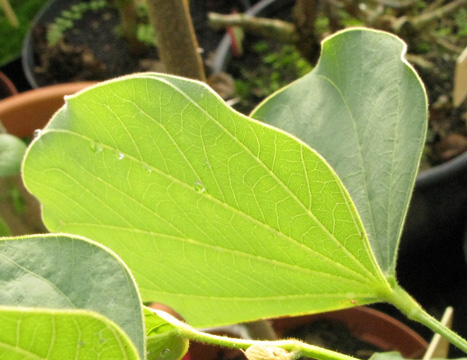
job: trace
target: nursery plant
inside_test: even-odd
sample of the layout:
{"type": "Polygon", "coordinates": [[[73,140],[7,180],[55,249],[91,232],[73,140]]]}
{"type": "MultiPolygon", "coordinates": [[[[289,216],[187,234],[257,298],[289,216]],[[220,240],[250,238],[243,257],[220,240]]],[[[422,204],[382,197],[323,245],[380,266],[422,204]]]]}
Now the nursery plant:
{"type": "Polygon", "coordinates": [[[391,302],[410,318],[419,321],[467,352],[467,342],[432,318],[398,285],[395,271],[398,244],[416,175],[427,128],[427,101],[422,82],[404,58],[406,45],[394,35],[367,29],[353,29],[338,33],[323,42],[320,61],[312,72],[262,103],[251,116],[287,127],[305,140],[234,111],[203,82],[157,73],[136,74],[104,82],[66,98],[66,103],[29,147],[22,166],[25,185],[42,202],[44,223],[56,234],[0,239],[0,323],[0,354],[7,359],[80,358],[179,359],[186,350],[188,339],[244,349],[250,358],[297,358],[304,355],[318,359],[352,359],[344,355],[294,340],[258,341],[217,337],[193,329],[281,316],[321,312],[378,302],[391,302]],[[163,312],[149,312],[141,303],[155,301],[167,304],[183,316],[186,324],[163,312]]]}

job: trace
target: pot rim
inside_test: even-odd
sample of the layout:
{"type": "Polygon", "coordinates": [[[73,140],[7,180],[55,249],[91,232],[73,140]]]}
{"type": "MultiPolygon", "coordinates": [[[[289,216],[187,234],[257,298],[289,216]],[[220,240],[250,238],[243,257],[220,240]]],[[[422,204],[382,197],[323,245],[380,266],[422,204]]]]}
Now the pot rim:
{"type": "Polygon", "coordinates": [[[53,114],[65,103],[64,96],[73,94],[85,88],[95,84],[95,82],[77,82],[75,83],[68,83],[48,86],[23,92],[0,101],[0,117],[1,121],[9,133],[13,134],[20,137],[28,137],[35,129],[43,127],[50,119],[53,114]]]}

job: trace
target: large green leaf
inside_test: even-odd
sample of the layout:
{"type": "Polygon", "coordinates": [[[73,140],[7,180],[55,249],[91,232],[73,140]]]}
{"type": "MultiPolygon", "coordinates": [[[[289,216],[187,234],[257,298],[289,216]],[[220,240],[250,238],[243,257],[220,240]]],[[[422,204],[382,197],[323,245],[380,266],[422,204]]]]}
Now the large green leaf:
{"type": "Polygon", "coordinates": [[[427,122],[427,102],[423,85],[413,69],[403,58],[407,47],[400,39],[387,33],[365,29],[353,29],[336,34],[323,42],[321,59],[313,71],[299,80],[268,98],[253,112],[252,116],[296,135],[320,153],[334,169],[349,192],[362,220],[374,253],[381,268],[389,277],[394,275],[398,244],[412,191],[425,138],[427,122]]]}
{"type": "Polygon", "coordinates": [[[204,84],[166,75],[141,74],[121,78],[96,86],[71,97],[29,149],[24,164],[24,178],[27,186],[42,202],[44,219],[49,229],[84,235],[111,247],[132,270],[145,301],[157,301],[171,306],[195,326],[210,326],[279,315],[305,313],[341,308],[376,301],[389,292],[389,288],[376,263],[356,211],[340,181],[322,158],[302,142],[285,133],[236,113],[204,84]]]}
{"type": "Polygon", "coordinates": [[[141,359],[138,355],[137,351],[133,344],[123,331],[111,321],[95,312],[79,310],[58,310],[6,307],[0,306],[0,358],[11,360],[62,360],[66,359],[87,360],[91,359],[110,360],[118,359],[133,360],[141,359]]]}
{"type": "MultiPolygon", "coordinates": [[[[78,310],[77,317],[81,316],[83,310],[90,310],[101,314],[116,323],[129,337],[138,351],[141,358],[144,358],[145,339],[142,304],[134,280],[125,265],[116,257],[102,246],[81,238],[63,235],[38,235],[32,236],[0,239],[0,305],[30,308],[37,308],[37,313],[26,312],[30,318],[45,319],[38,326],[48,327],[55,316],[53,310],[71,309],[78,310]]],[[[72,312],[58,312],[57,321],[69,321],[69,325],[64,327],[65,331],[75,334],[86,328],[87,320],[81,325],[75,325],[72,312]]],[[[25,333],[26,341],[42,343],[42,337],[34,337],[34,329],[25,333]]],[[[53,342],[50,337],[43,340],[53,342]]],[[[2,332],[7,331],[2,327],[2,332]]],[[[52,332],[50,336],[55,336],[52,332]]]]}

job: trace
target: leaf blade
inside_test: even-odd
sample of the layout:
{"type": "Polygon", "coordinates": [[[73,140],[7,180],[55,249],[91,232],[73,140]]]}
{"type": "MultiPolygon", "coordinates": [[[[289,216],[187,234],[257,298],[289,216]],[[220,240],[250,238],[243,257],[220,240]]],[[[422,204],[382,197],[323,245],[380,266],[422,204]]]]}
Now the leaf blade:
{"type": "Polygon", "coordinates": [[[388,288],[372,256],[359,219],[342,184],[323,159],[303,143],[282,132],[235,113],[208,88],[200,83],[170,76],[152,74],[122,78],[94,87],[71,98],[29,150],[24,165],[25,180],[28,187],[43,203],[45,222],[50,229],[85,235],[107,245],[123,258],[137,279],[144,300],[167,303],[195,326],[208,326],[255,319],[261,317],[335,309],[376,301],[388,288]]]}
{"type": "Polygon", "coordinates": [[[140,298],[133,279],[124,264],[106,249],[90,241],[74,236],[48,234],[0,239],[0,271],[2,275],[0,285],[0,305],[52,310],[73,309],[90,310],[99,313],[113,321],[125,331],[134,343],[142,358],[144,358],[144,326],[140,298]]]}
{"type": "Polygon", "coordinates": [[[97,354],[100,359],[140,359],[136,349],[131,341],[123,331],[111,321],[95,312],[79,310],[61,310],[39,309],[0,306],[0,318],[2,325],[2,331],[0,335],[0,357],[11,359],[28,359],[32,360],[47,359],[88,359],[95,358],[97,354]]]}

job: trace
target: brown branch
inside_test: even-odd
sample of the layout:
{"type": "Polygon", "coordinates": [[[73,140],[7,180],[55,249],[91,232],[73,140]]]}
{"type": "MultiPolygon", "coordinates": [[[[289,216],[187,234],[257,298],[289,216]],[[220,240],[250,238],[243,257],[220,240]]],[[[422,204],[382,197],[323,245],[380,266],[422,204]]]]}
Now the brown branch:
{"type": "Polygon", "coordinates": [[[410,20],[411,25],[414,29],[418,31],[428,25],[433,21],[444,17],[457,10],[462,6],[467,4],[467,0],[456,0],[434,10],[428,12],[424,12],[420,15],[415,17],[410,20]]]}
{"type": "Polygon", "coordinates": [[[185,0],[147,0],[147,4],[148,14],[155,33],[160,56],[168,72],[173,74],[203,81],[206,81],[202,59],[199,53],[199,49],[188,8],[185,0]]]}
{"type": "Polygon", "coordinates": [[[237,26],[252,34],[266,38],[271,38],[286,43],[295,43],[297,39],[296,29],[294,25],[290,23],[281,20],[255,17],[244,14],[239,14],[223,15],[215,13],[208,13],[209,25],[215,29],[220,29],[232,26],[237,26]]]}

